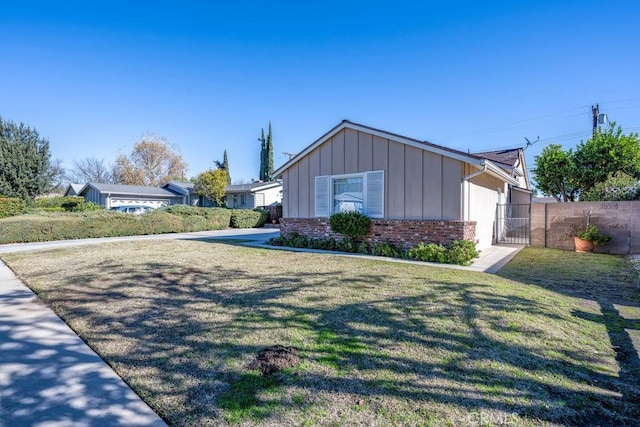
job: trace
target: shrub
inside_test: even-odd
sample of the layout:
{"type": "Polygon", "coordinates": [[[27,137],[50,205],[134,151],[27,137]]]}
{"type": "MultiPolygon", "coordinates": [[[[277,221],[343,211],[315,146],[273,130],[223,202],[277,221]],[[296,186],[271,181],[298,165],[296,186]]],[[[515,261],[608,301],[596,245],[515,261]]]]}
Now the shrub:
{"type": "Polygon", "coordinates": [[[295,232],[293,232],[287,236],[287,245],[292,247],[301,248],[307,248],[309,239],[305,236],[299,234],[295,232]]]}
{"type": "Polygon", "coordinates": [[[421,242],[417,247],[410,249],[407,254],[409,258],[427,262],[433,262],[454,264],[461,265],[468,265],[470,261],[478,255],[474,242],[463,240],[453,242],[449,247],[433,243],[425,244],[421,242]]]}
{"type": "Polygon", "coordinates": [[[403,250],[392,243],[388,241],[386,242],[374,243],[371,248],[371,252],[373,255],[380,256],[398,258],[402,258],[404,254],[403,250]]]}
{"type": "Polygon", "coordinates": [[[415,259],[420,261],[429,262],[437,262],[442,263],[446,262],[446,249],[443,245],[439,244],[431,243],[425,244],[421,242],[417,247],[409,249],[408,254],[409,259],[415,259]]]}
{"type": "Polygon", "coordinates": [[[65,211],[70,212],[93,211],[101,210],[105,209],[101,205],[91,202],[86,202],[83,197],[75,196],[68,196],[64,197],[60,196],[36,199],[31,205],[31,209],[41,210],[47,212],[56,212],[65,211]]]}
{"type": "MultiPolygon", "coordinates": [[[[153,234],[224,229],[228,227],[230,215],[230,210],[222,209],[204,214],[188,215],[183,216],[172,214],[167,209],[153,211],[141,216],[128,215],[110,211],[50,212],[44,212],[0,219],[0,244],[5,243],[31,242],[44,241],[89,238],[153,234]]],[[[197,208],[205,210],[208,208],[197,208]]]]}
{"type": "Polygon", "coordinates": [[[346,236],[352,239],[357,239],[368,234],[371,222],[370,218],[357,212],[341,212],[330,215],[329,222],[332,231],[339,234],[346,236]]]}
{"type": "Polygon", "coordinates": [[[211,208],[195,207],[183,205],[174,205],[161,209],[165,212],[179,217],[185,222],[185,226],[188,231],[195,231],[216,230],[225,229],[229,227],[231,219],[232,210],[224,208],[211,208]]]}
{"type": "Polygon", "coordinates": [[[19,215],[25,212],[26,206],[25,202],[21,199],[17,198],[0,198],[0,218],[5,218],[13,216],[19,215]]]}
{"type": "Polygon", "coordinates": [[[476,244],[474,242],[466,240],[459,240],[452,243],[450,247],[447,250],[446,255],[447,259],[446,262],[451,264],[464,265],[468,265],[472,259],[476,258],[479,254],[476,248],[476,244]]]}
{"type": "Polygon", "coordinates": [[[577,231],[576,234],[580,239],[585,240],[592,242],[596,246],[605,244],[611,240],[610,236],[606,234],[601,232],[596,225],[590,224],[592,225],[587,226],[586,230],[577,231]]]}
{"type": "Polygon", "coordinates": [[[230,226],[233,228],[255,228],[263,226],[268,220],[270,214],[268,210],[256,209],[252,210],[239,209],[231,211],[230,226]]]}
{"type": "Polygon", "coordinates": [[[315,239],[309,239],[308,247],[314,249],[334,251],[337,245],[336,241],[332,238],[324,239],[326,238],[319,238],[315,239]]]}

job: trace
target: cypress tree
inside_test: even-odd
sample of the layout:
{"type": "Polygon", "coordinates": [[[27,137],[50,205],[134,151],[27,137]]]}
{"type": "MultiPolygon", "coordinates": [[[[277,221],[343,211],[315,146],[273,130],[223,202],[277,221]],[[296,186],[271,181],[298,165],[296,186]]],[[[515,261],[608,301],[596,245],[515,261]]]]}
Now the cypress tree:
{"type": "Polygon", "coordinates": [[[260,164],[259,180],[262,181],[266,180],[265,179],[266,171],[266,142],[264,134],[264,130],[262,127],[261,132],[261,138],[258,140],[261,141],[260,164]]]}
{"type": "Polygon", "coordinates": [[[265,177],[264,181],[270,181],[274,177],[272,177],[274,170],[274,158],[272,136],[272,128],[270,120],[269,122],[268,133],[266,141],[266,157],[265,162],[266,166],[265,177]]]}
{"type": "Polygon", "coordinates": [[[227,173],[227,185],[231,185],[231,179],[230,175],[228,159],[227,152],[228,151],[224,150],[223,160],[222,169],[224,169],[227,173]]]}

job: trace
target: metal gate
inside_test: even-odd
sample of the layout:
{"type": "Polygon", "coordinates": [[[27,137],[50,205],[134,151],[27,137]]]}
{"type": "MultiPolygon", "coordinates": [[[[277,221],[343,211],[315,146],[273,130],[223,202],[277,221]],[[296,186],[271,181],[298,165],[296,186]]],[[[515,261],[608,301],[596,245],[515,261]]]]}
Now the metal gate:
{"type": "Polygon", "coordinates": [[[496,243],[501,244],[521,244],[530,245],[531,233],[531,204],[497,204],[496,211],[496,217],[494,235],[496,243]]]}

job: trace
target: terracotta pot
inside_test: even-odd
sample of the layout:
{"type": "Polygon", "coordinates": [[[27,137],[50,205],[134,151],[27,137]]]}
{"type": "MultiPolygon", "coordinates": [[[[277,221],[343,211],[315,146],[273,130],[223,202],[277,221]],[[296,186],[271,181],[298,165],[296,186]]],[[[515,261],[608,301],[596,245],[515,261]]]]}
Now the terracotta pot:
{"type": "Polygon", "coordinates": [[[595,246],[591,241],[580,239],[579,237],[575,236],[574,237],[575,251],[578,252],[593,252],[595,248],[595,246]]]}

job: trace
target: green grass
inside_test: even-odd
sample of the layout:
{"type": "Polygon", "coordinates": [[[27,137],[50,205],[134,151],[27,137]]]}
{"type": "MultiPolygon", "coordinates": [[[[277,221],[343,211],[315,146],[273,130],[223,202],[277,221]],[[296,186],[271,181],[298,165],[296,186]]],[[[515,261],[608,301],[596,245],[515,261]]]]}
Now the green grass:
{"type": "Polygon", "coordinates": [[[156,241],[119,243],[51,251],[5,255],[3,259],[171,425],[243,424],[260,425],[413,425],[426,426],[473,425],[541,425],[634,424],[640,417],[637,353],[633,345],[640,317],[637,273],[625,258],[526,248],[498,275],[325,255],[275,251],[199,241],[156,241]],[[247,367],[259,349],[276,344],[298,347],[302,361],[296,368],[264,378],[247,367]]]}

